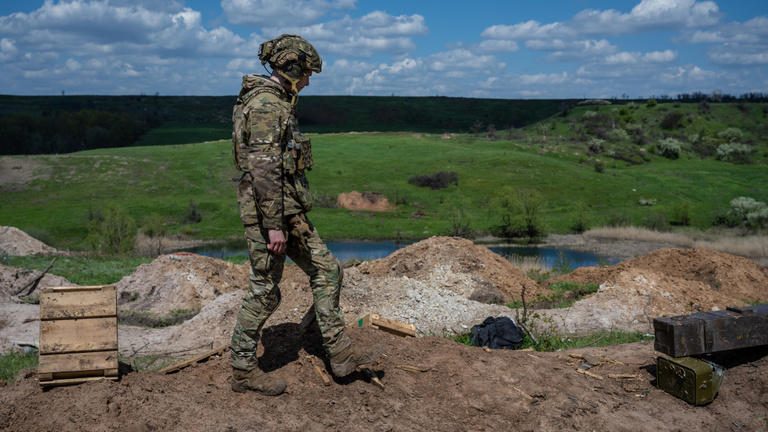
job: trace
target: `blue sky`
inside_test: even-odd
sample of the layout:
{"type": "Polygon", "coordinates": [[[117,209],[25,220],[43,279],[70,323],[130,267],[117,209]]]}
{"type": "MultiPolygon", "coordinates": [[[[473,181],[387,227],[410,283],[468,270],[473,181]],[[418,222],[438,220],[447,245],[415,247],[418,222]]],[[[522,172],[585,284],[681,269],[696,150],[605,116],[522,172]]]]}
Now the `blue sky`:
{"type": "Polygon", "coordinates": [[[768,92],[768,1],[746,0],[716,1],[670,0],[601,1],[593,0],[542,1],[498,1],[234,0],[63,0],[31,1],[0,0],[0,94],[113,94],[228,95],[237,93],[242,74],[265,71],[256,59],[259,43],[283,33],[302,34],[313,43],[324,58],[324,72],[315,76],[304,94],[492,97],[497,98],[556,98],[639,97],[697,91],[733,93],[768,92]]]}

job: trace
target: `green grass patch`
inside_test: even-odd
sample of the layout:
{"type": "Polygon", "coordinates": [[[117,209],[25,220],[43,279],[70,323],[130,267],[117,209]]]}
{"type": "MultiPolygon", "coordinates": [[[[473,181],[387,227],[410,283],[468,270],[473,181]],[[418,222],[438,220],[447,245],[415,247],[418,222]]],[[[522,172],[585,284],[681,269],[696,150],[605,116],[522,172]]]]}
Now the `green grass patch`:
{"type": "MultiPolygon", "coordinates": [[[[527,307],[534,309],[564,308],[572,306],[574,302],[584,297],[597,292],[600,286],[595,283],[581,283],[566,281],[562,281],[548,285],[552,293],[546,296],[537,298],[527,303],[527,307]]],[[[519,309],[523,307],[522,301],[517,300],[507,304],[508,308],[519,309]]]]}
{"type": "MultiPolygon", "coordinates": [[[[528,348],[532,348],[536,351],[548,352],[591,347],[599,347],[617,345],[630,343],[650,341],[654,339],[652,335],[636,332],[614,331],[602,331],[584,336],[567,336],[563,337],[555,335],[544,335],[537,338],[538,343],[535,343],[526,335],[521,349],[528,348]]],[[[471,346],[471,335],[468,333],[450,337],[456,342],[464,345],[471,346]]]]}
{"type": "MultiPolygon", "coordinates": [[[[716,217],[728,209],[731,199],[745,195],[764,202],[768,201],[768,171],[760,160],[748,166],[685,156],[673,161],[649,153],[650,163],[634,165],[604,157],[605,171],[596,173],[579,141],[549,138],[543,141],[535,128],[521,132],[522,138],[492,140],[472,135],[443,136],[417,133],[344,133],[312,135],[315,167],[308,175],[313,194],[329,198],[351,190],[381,193],[398,206],[394,211],[377,213],[351,211],[339,208],[316,207],[309,216],[324,239],[417,239],[454,233],[458,213],[469,231],[482,235],[515,218],[515,202],[524,190],[542,200],[536,216],[538,225],[546,232],[570,232],[576,224],[585,228],[617,222],[639,226],[665,224],[685,205],[691,228],[709,228],[716,217]],[[435,190],[408,184],[409,178],[443,171],[457,174],[457,183],[435,190]],[[640,199],[653,200],[654,206],[638,205],[640,199]]],[[[195,144],[101,149],[63,155],[31,157],[48,176],[32,181],[26,189],[4,191],[0,217],[4,224],[39,233],[56,247],[87,250],[88,217],[113,205],[125,210],[139,228],[160,223],[168,234],[203,239],[242,238],[233,179],[237,177],[228,140],[195,144]],[[202,219],[191,224],[185,216],[193,202],[202,219]],[[115,193],[117,180],[120,193],[115,193]]],[[[757,153],[764,151],[761,135],[747,131],[757,153]]]]}
{"type": "MultiPolygon", "coordinates": [[[[49,273],[64,277],[72,283],[80,285],[98,285],[116,283],[123,277],[131,273],[140,265],[152,261],[146,257],[114,257],[92,256],[59,256],[49,273]]],[[[49,265],[53,258],[40,256],[10,257],[0,257],[0,262],[6,265],[42,271],[49,265]]]]}
{"type": "Polygon", "coordinates": [[[19,372],[24,369],[29,368],[36,367],[38,362],[38,355],[36,352],[30,353],[26,353],[13,351],[8,353],[0,355],[0,380],[6,381],[10,381],[14,380],[19,372]]]}

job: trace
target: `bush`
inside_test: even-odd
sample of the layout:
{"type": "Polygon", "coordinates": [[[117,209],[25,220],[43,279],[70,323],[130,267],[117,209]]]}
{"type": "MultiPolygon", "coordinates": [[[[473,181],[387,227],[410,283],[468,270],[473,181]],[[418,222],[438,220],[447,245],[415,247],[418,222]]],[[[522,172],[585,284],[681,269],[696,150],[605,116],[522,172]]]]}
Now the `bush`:
{"type": "Polygon", "coordinates": [[[764,228],[768,227],[768,205],[764,202],[758,201],[750,197],[737,197],[730,202],[730,208],[729,215],[731,220],[752,229],[764,228]]]}
{"type": "Polygon", "coordinates": [[[188,224],[196,224],[201,222],[203,218],[199,210],[198,205],[194,202],[190,202],[185,215],[184,214],[183,223],[188,224]]]}
{"type": "Polygon", "coordinates": [[[114,206],[109,206],[102,212],[97,212],[93,214],[93,218],[89,224],[86,240],[92,249],[100,253],[111,254],[124,254],[133,250],[136,233],[136,222],[122,208],[114,206]]]}
{"type": "Polygon", "coordinates": [[[540,219],[540,212],[544,202],[540,194],[535,191],[518,191],[516,199],[513,201],[506,200],[500,205],[508,212],[502,216],[502,224],[491,228],[491,232],[498,237],[511,238],[527,238],[529,242],[533,242],[544,235],[544,229],[540,219]]]}
{"type": "Polygon", "coordinates": [[[718,138],[728,143],[732,143],[741,142],[744,136],[743,132],[738,128],[731,127],[726,129],[722,131],[717,134],[718,138]]]}
{"type": "Polygon", "coordinates": [[[738,143],[730,143],[728,144],[722,144],[716,148],[716,159],[724,161],[738,163],[749,163],[752,150],[752,148],[746,145],[738,143]]]}
{"type": "Polygon", "coordinates": [[[608,134],[608,140],[615,142],[625,142],[630,140],[630,137],[627,131],[621,128],[617,128],[612,130],[608,134]]]}
{"type": "Polygon", "coordinates": [[[690,226],[691,222],[689,206],[688,203],[682,203],[675,206],[672,211],[672,215],[670,221],[669,221],[671,225],[680,226],[690,226]]]}
{"type": "Polygon", "coordinates": [[[671,159],[675,159],[679,158],[681,150],[681,142],[674,138],[665,138],[657,143],[656,149],[658,154],[664,157],[671,159]]]}
{"type": "Polygon", "coordinates": [[[666,130],[675,129],[681,127],[681,122],[683,118],[683,114],[679,112],[671,112],[667,114],[662,120],[660,124],[661,128],[666,130]]]}
{"type": "Polygon", "coordinates": [[[474,238],[474,233],[470,226],[469,220],[465,217],[464,212],[460,209],[458,209],[451,218],[451,230],[450,235],[456,237],[460,237],[470,239],[474,238]]]}
{"type": "Polygon", "coordinates": [[[702,157],[707,157],[714,156],[716,153],[718,145],[718,140],[713,137],[707,136],[703,136],[697,140],[692,143],[692,148],[695,153],[702,157]]]}
{"type": "Polygon", "coordinates": [[[458,185],[458,174],[455,172],[440,172],[430,175],[420,175],[409,178],[408,182],[413,185],[423,187],[429,187],[432,189],[441,189],[446,188],[451,185],[458,185]]]}
{"type": "Polygon", "coordinates": [[[589,153],[594,154],[600,154],[603,150],[604,140],[597,138],[593,138],[589,140],[588,149],[589,153]]]}
{"type": "Polygon", "coordinates": [[[646,107],[651,108],[656,106],[657,105],[657,101],[654,99],[649,99],[646,103],[646,107]]]}
{"type": "Polygon", "coordinates": [[[605,165],[602,161],[598,160],[595,160],[594,163],[593,167],[595,172],[603,174],[605,170],[605,165]]]}

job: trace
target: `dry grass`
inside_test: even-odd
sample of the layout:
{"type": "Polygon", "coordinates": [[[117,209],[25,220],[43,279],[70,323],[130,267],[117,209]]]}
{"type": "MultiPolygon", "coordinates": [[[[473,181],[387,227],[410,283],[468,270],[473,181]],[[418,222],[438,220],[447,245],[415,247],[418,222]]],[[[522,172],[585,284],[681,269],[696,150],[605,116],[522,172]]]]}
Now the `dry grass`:
{"type": "Polygon", "coordinates": [[[768,236],[763,235],[737,236],[720,235],[709,233],[692,233],[688,234],[661,232],[644,228],[634,227],[603,227],[590,230],[584,233],[585,237],[592,238],[666,243],[673,246],[688,247],[702,247],[742,256],[759,259],[768,259],[768,236]]]}
{"type": "Polygon", "coordinates": [[[552,270],[539,256],[530,256],[511,255],[508,258],[512,265],[528,275],[531,272],[546,273],[552,270]]]}
{"type": "Polygon", "coordinates": [[[690,247],[694,245],[694,240],[683,234],[664,232],[657,231],[645,228],[628,226],[630,227],[602,227],[589,230],[584,233],[584,236],[588,238],[604,239],[625,240],[661,243],[666,243],[678,246],[690,247]]]}

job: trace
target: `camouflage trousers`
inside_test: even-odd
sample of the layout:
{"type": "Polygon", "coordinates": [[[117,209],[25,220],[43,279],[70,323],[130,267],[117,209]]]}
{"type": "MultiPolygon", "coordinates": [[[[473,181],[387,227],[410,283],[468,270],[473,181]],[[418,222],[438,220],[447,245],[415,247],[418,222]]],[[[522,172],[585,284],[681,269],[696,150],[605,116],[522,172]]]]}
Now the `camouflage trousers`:
{"type": "MultiPolygon", "coordinates": [[[[236,322],[231,341],[231,352],[232,366],[237,369],[252,370],[258,366],[256,352],[261,330],[265,322],[277,308],[281,299],[279,285],[282,275],[286,255],[276,256],[267,250],[268,239],[267,232],[258,225],[246,226],[245,232],[249,250],[251,269],[249,280],[249,288],[243,300],[236,322]]],[[[303,214],[292,217],[290,230],[288,237],[286,254],[309,276],[313,297],[316,320],[321,331],[324,346],[329,355],[343,350],[350,344],[350,340],[344,333],[344,320],[339,304],[340,292],[343,276],[343,271],[339,263],[303,214]]]]}

